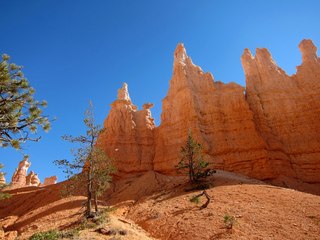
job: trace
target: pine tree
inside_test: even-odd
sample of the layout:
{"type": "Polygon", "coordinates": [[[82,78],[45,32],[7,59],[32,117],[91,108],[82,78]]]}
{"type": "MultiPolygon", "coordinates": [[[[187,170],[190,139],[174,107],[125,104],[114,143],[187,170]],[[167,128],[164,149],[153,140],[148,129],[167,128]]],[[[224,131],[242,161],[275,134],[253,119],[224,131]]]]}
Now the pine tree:
{"type": "MultiPolygon", "coordinates": [[[[5,199],[10,197],[11,195],[7,193],[3,193],[2,190],[8,185],[4,183],[0,183],[0,200],[5,199]]],[[[0,180],[3,176],[4,178],[5,173],[1,172],[1,170],[3,167],[2,163],[1,165],[0,163],[0,180]]]]}
{"type": "Polygon", "coordinates": [[[30,140],[31,141],[38,141],[41,137],[29,137],[30,133],[36,133],[39,127],[46,131],[50,130],[50,123],[48,117],[42,115],[42,108],[47,106],[46,101],[39,102],[33,98],[35,91],[24,76],[22,70],[22,66],[18,66],[15,64],[9,62],[10,57],[3,53],[0,65],[0,146],[4,147],[11,146],[17,149],[20,149],[20,144],[30,140]]]}
{"type": "Polygon", "coordinates": [[[184,171],[188,174],[190,183],[194,183],[196,182],[201,178],[206,177],[214,173],[216,171],[208,169],[209,162],[204,161],[203,156],[203,148],[201,144],[199,143],[193,138],[191,130],[189,130],[187,138],[187,140],[184,146],[182,146],[180,151],[181,157],[180,161],[176,167],[178,171],[179,172],[184,171]]]}
{"type": "Polygon", "coordinates": [[[67,159],[53,161],[58,165],[65,168],[65,172],[70,180],[67,191],[72,194],[78,192],[85,187],[86,193],[86,206],[85,217],[91,217],[95,214],[92,209],[92,201],[94,201],[95,211],[97,214],[98,210],[98,198],[109,186],[112,179],[111,174],[115,173],[115,169],[110,158],[96,144],[97,137],[98,137],[102,130],[99,125],[95,125],[92,102],[86,112],[84,122],[87,128],[86,135],[82,135],[75,137],[68,135],[62,136],[63,139],[73,143],[80,144],[80,147],[72,150],[75,157],[72,161],[66,160],[67,159]]]}

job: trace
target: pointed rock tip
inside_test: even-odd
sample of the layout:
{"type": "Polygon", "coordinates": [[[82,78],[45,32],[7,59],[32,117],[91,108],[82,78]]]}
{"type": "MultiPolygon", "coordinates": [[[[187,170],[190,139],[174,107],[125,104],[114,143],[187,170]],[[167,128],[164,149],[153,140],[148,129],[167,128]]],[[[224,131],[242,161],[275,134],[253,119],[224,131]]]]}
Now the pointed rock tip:
{"type": "Polygon", "coordinates": [[[317,48],[312,41],[312,40],[309,39],[305,39],[301,41],[299,45],[299,48],[302,55],[302,61],[308,61],[317,59],[317,48]]]}
{"type": "Polygon", "coordinates": [[[272,58],[271,54],[270,53],[267,48],[256,48],[256,57],[268,58],[272,58]]]}
{"type": "Polygon", "coordinates": [[[174,54],[175,61],[176,60],[181,61],[184,61],[187,57],[186,50],[183,43],[179,43],[176,48],[174,54]]]}
{"type": "Polygon", "coordinates": [[[118,94],[117,98],[118,100],[122,100],[131,101],[128,90],[128,84],[124,82],[121,88],[119,89],[118,90],[118,94]]]}
{"type": "Polygon", "coordinates": [[[254,59],[254,58],[251,52],[248,48],[245,48],[243,53],[241,57],[243,59],[254,59]]]}

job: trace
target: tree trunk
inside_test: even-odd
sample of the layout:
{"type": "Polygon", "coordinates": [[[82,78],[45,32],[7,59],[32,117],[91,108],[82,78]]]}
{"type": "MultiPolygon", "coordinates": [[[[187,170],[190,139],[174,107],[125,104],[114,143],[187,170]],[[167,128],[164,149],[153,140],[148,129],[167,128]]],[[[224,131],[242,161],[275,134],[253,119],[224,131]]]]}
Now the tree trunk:
{"type": "Polygon", "coordinates": [[[91,217],[92,215],[92,208],[91,204],[92,198],[92,186],[91,171],[91,167],[90,165],[88,169],[87,180],[88,181],[87,188],[87,204],[86,215],[87,217],[91,217]]]}
{"type": "Polygon", "coordinates": [[[97,214],[98,210],[98,202],[97,195],[95,192],[94,197],[94,201],[95,211],[97,214]]]}

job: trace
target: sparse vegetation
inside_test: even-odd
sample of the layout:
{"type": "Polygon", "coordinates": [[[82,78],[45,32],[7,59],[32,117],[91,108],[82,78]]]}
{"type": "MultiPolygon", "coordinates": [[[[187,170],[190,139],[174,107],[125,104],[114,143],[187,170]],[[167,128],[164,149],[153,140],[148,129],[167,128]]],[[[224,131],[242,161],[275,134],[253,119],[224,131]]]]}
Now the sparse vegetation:
{"type": "Polygon", "coordinates": [[[200,202],[200,197],[198,195],[194,195],[196,196],[192,196],[190,199],[190,202],[197,204],[200,202]]]}
{"type": "Polygon", "coordinates": [[[45,131],[50,130],[50,123],[48,117],[43,115],[42,111],[47,105],[46,101],[39,102],[33,98],[35,91],[29,84],[22,71],[22,67],[10,62],[10,57],[3,53],[0,65],[0,146],[5,147],[10,146],[17,149],[21,148],[20,144],[29,141],[39,141],[41,137],[31,137],[30,134],[36,133],[39,127],[45,131]]]}
{"type": "Polygon", "coordinates": [[[72,194],[84,190],[87,196],[85,215],[88,218],[92,218],[98,215],[98,198],[109,186],[112,179],[111,174],[115,172],[115,169],[110,158],[105,153],[105,152],[96,145],[96,141],[102,130],[99,125],[95,125],[93,111],[93,106],[90,101],[90,105],[85,114],[84,122],[87,128],[86,135],[82,135],[75,137],[68,135],[63,136],[63,139],[68,141],[80,145],[80,147],[72,151],[75,157],[73,161],[65,160],[67,159],[53,161],[58,165],[65,168],[65,173],[67,174],[70,181],[67,191],[72,194]],[[95,211],[92,210],[92,200],[94,203],[95,211]]]}
{"type": "Polygon", "coordinates": [[[68,239],[72,239],[78,236],[79,236],[79,230],[77,229],[70,229],[61,231],[55,230],[51,230],[43,232],[39,232],[32,235],[29,239],[30,240],[51,240],[68,239]]]}
{"type": "Polygon", "coordinates": [[[225,216],[224,214],[224,219],[223,219],[225,227],[228,229],[232,229],[235,224],[236,224],[236,220],[235,217],[228,214],[226,214],[225,216]]]}
{"type": "MultiPolygon", "coordinates": [[[[1,190],[5,188],[7,185],[2,183],[0,183],[0,196],[0,200],[9,198],[12,196],[8,193],[5,193],[1,192],[1,190]]],[[[4,175],[4,173],[0,171],[0,180],[4,175]]],[[[0,170],[4,167],[2,166],[4,165],[0,164],[0,170]]]]}
{"type": "Polygon", "coordinates": [[[199,143],[193,138],[191,130],[189,130],[187,140],[184,146],[182,146],[180,152],[181,156],[181,160],[180,161],[176,167],[178,172],[184,171],[188,174],[190,183],[194,183],[198,182],[200,178],[205,178],[211,175],[216,171],[213,170],[208,168],[209,162],[204,161],[203,156],[203,148],[201,144],[199,143]]]}
{"type": "Polygon", "coordinates": [[[60,237],[60,232],[56,230],[48,230],[50,231],[36,233],[32,235],[29,239],[30,240],[58,240],[60,237]]]}
{"type": "Polygon", "coordinates": [[[205,196],[207,200],[200,208],[201,209],[202,209],[206,208],[209,204],[211,199],[207,192],[204,190],[203,192],[190,198],[190,202],[192,202],[198,204],[200,201],[200,197],[205,196]]]}

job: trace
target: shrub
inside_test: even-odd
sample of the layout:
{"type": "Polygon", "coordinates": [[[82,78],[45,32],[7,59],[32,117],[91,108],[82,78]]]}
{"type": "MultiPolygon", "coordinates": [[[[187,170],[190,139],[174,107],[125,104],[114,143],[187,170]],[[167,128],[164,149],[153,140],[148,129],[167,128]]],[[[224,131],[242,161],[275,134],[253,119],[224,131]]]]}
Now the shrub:
{"type": "Polygon", "coordinates": [[[227,214],[224,216],[224,223],[226,228],[228,229],[232,229],[236,222],[236,220],[234,216],[231,216],[227,214]]]}
{"type": "Polygon", "coordinates": [[[58,231],[54,230],[48,230],[50,231],[36,233],[32,235],[29,239],[30,240],[55,240],[59,239],[60,235],[60,233],[58,231]]]}

